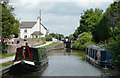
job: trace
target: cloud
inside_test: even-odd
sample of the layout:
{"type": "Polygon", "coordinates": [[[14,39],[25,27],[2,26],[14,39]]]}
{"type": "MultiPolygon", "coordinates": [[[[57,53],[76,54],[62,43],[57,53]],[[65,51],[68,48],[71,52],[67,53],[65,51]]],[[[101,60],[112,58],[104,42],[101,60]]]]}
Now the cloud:
{"type": "Polygon", "coordinates": [[[50,31],[51,32],[63,33],[64,35],[68,35],[75,31],[75,29],[79,26],[80,14],[84,11],[82,10],[86,10],[90,8],[94,8],[98,7],[104,10],[105,11],[109,5],[114,1],[112,0],[11,0],[11,6],[12,4],[14,8],[15,7],[16,18],[21,18],[23,22],[24,21],[36,21],[36,19],[39,15],[39,11],[42,10],[42,22],[50,31]]]}

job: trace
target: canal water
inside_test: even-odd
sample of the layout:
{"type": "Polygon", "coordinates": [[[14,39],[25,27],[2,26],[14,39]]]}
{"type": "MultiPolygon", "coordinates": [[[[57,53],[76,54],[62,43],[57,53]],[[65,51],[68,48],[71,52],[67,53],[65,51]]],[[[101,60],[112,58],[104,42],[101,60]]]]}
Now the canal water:
{"type": "Polygon", "coordinates": [[[63,49],[59,50],[53,50],[48,53],[49,63],[49,64],[44,71],[40,72],[36,72],[22,75],[15,75],[10,75],[8,72],[5,76],[4,74],[3,77],[8,78],[21,78],[21,77],[22,76],[22,78],[27,78],[25,77],[28,76],[35,78],[34,77],[40,78],[38,77],[42,76],[114,76],[119,75],[117,74],[119,73],[114,70],[106,69],[108,70],[106,70],[99,68],[96,67],[84,60],[83,59],[82,57],[84,57],[84,53],[86,52],[71,50],[67,50],[67,51],[63,49]]]}

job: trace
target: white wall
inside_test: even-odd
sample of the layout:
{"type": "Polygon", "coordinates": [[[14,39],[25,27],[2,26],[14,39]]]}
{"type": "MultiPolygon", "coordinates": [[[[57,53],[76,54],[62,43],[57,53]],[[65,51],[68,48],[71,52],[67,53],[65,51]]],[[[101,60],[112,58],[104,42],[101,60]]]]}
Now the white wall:
{"type": "Polygon", "coordinates": [[[47,31],[41,24],[41,33],[45,34],[40,37],[45,37],[45,36],[47,32],[47,31]]]}
{"type": "Polygon", "coordinates": [[[34,28],[24,28],[20,29],[20,38],[24,39],[24,35],[27,35],[27,38],[32,38],[31,34],[35,31],[39,31],[39,27],[38,27],[37,23],[32,27],[34,28]],[[24,30],[27,30],[27,33],[24,32],[24,30]]]}
{"type": "Polygon", "coordinates": [[[20,38],[24,39],[24,36],[27,35],[27,38],[32,38],[31,34],[33,33],[34,31],[39,31],[40,30],[42,34],[43,33],[44,35],[42,35],[41,37],[45,37],[46,34],[47,33],[47,30],[42,25],[40,26],[40,18],[37,18],[37,23],[33,26],[33,28],[22,28],[22,29],[20,29],[20,38]],[[27,33],[24,32],[24,30],[27,30],[27,33]],[[38,27],[40,26],[41,28],[38,27]],[[41,29],[41,30],[40,29],[41,29]]]}

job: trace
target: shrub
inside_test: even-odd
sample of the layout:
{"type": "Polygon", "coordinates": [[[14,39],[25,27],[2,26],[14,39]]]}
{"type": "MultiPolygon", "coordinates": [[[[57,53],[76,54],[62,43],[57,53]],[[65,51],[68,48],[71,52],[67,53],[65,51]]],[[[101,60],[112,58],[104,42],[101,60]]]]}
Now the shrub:
{"type": "Polygon", "coordinates": [[[40,42],[39,38],[37,41],[38,42],[40,42]]]}
{"type": "Polygon", "coordinates": [[[114,38],[116,39],[110,39],[109,45],[108,46],[110,49],[113,55],[112,60],[113,58],[113,62],[117,68],[118,69],[120,70],[120,33],[119,35],[114,38]]]}
{"type": "Polygon", "coordinates": [[[2,53],[7,53],[7,48],[8,46],[4,43],[2,41],[2,53]]]}
{"type": "Polygon", "coordinates": [[[86,46],[91,44],[95,44],[96,43],[92,42],[92,34],[88,32],[89,33],[86,32],[84,32],[80,35],[79,40],[76,41],[72,46],[73,49],[81,50],[85,50],[85,48],[86,46]]]}
{"type": "Polygon", "coordinates": [[[45,42],[45,37],[41,37],[42,41],[45,42]]]}
{"type": "Polygon", "coordinates": [[[46,41],[52,41],[52,36],[50,35],[46,35],[46,41]]]}

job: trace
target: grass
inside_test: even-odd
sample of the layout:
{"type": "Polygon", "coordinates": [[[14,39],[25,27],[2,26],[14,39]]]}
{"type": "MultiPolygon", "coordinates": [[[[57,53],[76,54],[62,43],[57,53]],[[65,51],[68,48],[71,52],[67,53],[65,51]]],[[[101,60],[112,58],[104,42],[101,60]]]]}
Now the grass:
{"type": "Polygon", "coordinates": [[[45,41],[44,43],[36,45],[34,45],[31,47],[39,46],[47,43],[45,41]]]}
{"type": "Polygon", "coordinates": [[[50,47],[60,44],[60,42],[54,42],[56,43],[52,43],[48,45],[42,47],[50,47]]]}
{"type": "Polygon", "coordinates": [[[10,61],[0,64],[0,68],[11,65],[12,63],[12,61],[10,61]]]}
{"type": "Polygon", "coordinates": [[[11,53],[9,54],[4,54],[0,55],[0,59],[3,58],[15,55],[17,53],[11,53]]]}

